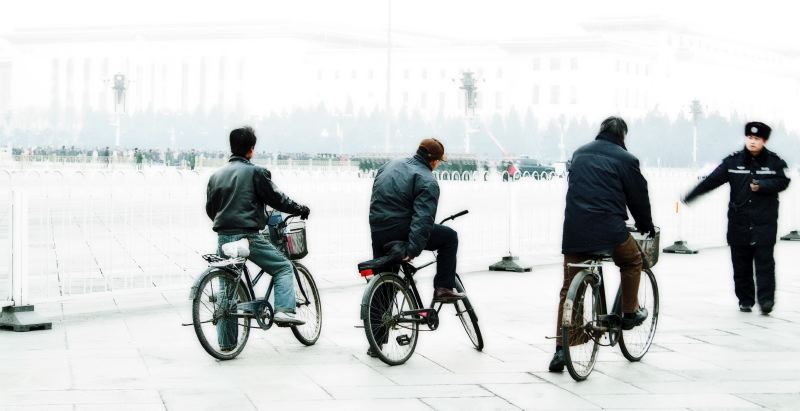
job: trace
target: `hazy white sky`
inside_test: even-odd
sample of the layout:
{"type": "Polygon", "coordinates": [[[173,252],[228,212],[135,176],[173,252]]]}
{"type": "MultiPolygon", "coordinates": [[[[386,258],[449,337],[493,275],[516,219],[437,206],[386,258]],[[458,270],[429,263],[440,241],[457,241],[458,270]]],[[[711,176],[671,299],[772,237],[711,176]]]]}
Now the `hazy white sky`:
{"type": "MultiPolygon", "coordinates": [[[[565,31],[580,22],[599,18],[660,17],[686,25],[692,30],[750,43],[800,50],[800,26],[796,18],[799,7],[791,1],[764,0],[760,1],[715,1],[681,0],[655,2],[648,0],[567,1],[455,0],[393,0],[393,25],[396,29],[452,36],[456,38],[488,40],[499,38],[516,38],[565,31]]],[[[0,18],[0,34],[16,29],[106,25],[198,23],[214,22],[275,21],[288,23],[319,24],[329,28],[346,30],[352,27],[385,29],[388,0],[316,0],[312,1],[198,0],[138,0],[120,1],[98,0],[5,0],[0,18]]]]}

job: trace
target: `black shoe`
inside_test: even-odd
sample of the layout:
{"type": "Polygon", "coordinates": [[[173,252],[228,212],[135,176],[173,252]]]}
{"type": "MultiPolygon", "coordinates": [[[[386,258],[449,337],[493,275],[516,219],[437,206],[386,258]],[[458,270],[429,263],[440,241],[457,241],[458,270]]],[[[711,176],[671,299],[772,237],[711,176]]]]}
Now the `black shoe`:
{"type": "Polygon", "coordinates": [[[370,357],[374,358],[378,358],[378,354],[374,351],[372,347],[370,346],[367,351],[366,354],[370,357]]]}
{"type": "Polygon", "coordinates": [[[774,301],[767,301],[763,303],[760,303],[760,308],[761,312],[763,315],[767,315],[771,313],[774,307],[774,301]]]}
{"type": "Polygon", "coordinates": [[[648,312],[646,308],[641,307],[634,313],[624,313],[622,321],[622,330],[630,330],[637,326],[641,325],[648,317],[648,312]]]}
{"type": "Polygon", "coordinates": [[[752,305],[739,304],[739,310],[742,312],[752,312],[752,305]]]}
{"type": "Polygon", "coordinates": [[[445,303],[454,302],[462,299],[466,297],[465,293],[461,293],[449,288],[435,288],[433,301],[437,302],[441,302],[445,303]]]}
{"type": "Polygon", "coordinates": [[[565,365],[565,361],[564,354],[563,350],[557,350],[554,355],[549,365],[549,372],[563,372],[565,365]]]}

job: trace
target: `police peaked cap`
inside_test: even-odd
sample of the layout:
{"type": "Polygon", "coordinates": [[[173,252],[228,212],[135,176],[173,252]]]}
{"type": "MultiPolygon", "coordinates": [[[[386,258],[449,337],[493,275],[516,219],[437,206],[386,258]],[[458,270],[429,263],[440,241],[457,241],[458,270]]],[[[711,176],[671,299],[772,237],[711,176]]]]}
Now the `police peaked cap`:
{"type": "Polygon", "coordinates": [[[745,136],[751,136],[760,137],[766,140],[769,139],[771,132],[771,128],[765,124],[760,122],[748,122],[745,126],[744,132],[745,136]]]}

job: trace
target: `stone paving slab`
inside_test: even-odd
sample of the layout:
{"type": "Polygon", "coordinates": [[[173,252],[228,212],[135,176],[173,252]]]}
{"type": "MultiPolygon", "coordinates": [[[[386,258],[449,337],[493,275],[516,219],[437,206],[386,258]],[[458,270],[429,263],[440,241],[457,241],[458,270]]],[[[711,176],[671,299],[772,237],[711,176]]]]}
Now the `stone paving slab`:
{"type": "MultiPolygon", "coordinates": [[[[772,316],[738,312],[732,290],[727,249],[706,250],[695,256],[662,256],[656,269],[663,302],[654,347],[640,363],[628,363],[615,348],[601,348],[595,371],[586,382],[574,382],[567,373],[553,374],[546,370],[552,353],[556,302],[562,274],[559,266],[539,266],[531,273],[468,273],[463,277],[480,318],[486,346],[483,352],[473,350],[450,307],[444,307],[440,330],[421,334],[415,355],[403,366],[390,367],[364,354],[367,346],[357,313],[363,284],[357,277],[336,279],[337,286],[322,288],[324,320],[322,337],[314,347],[301,346],[288,330],[254,331],[243,353],[234,361],[220,362],[207,355],[198,344],[192,328],[180,326],[191,319],[186,289],[153,289],[141,292],[114,292],[36,305],[38,312],[52,316],[53,330],[24,333],[0,332],[0,410],[266,410],[293,408],[356,410],[598,410],[602,409],[735,410],[771,409],[792,410],[800,408],[800,344],[800,283],[788,258],[800,250],[796,243],[778,245],[778,303],[772,316]]],[[[422,272],[419,277],[420,291],[429,299],[431,274],[422,272]]],[[[613,266],[607,272],[609,287],[618,282],[613,266]]]]}

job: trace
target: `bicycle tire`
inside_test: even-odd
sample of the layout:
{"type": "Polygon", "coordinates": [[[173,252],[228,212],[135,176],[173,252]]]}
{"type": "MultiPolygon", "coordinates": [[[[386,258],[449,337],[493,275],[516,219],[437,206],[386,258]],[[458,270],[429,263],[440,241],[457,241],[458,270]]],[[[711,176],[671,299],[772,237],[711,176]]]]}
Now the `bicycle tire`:
{"type": "MultiPolygon", "coordinates": [[[[481,331],[478,324],[478,317],[471,303],[466,296],[464,299],[456,301],[454,304],[456,314],[459,318],[469,338],[476,350],[481,351],[484,347],[484,343],[481,331]],[[469,318],[465,318],[466,314],[469,318]]],[[[462,281],[456,273],[456,290],[463,293],[466,291],[462,281]]]]}
{"type": "Polygon", "coordinates": [[[584,381],[592,371],[596,362],[598,350],[598,334],[586,332],[588,328],[595,324],[601,311],[600,302],[596,297],[598,284],[597,277],[588,270],[583,269],[572,279],[564,304],[564,311],[562,320],[562,345],[564,352],[566,369],[575,381],[584,381]],[[585,301],[588,295],[591,301],[585,301]]]}
{"type": "Polygon", "coordinates": [[[640,281],[638,298],[640,306],[645,307],[648,311],[648,318],[640,325],[630,330],[623,330],[619,343],[621,352],[625,358],[632,362],[640,361],[648,351],[654,338],[658,321],[659,305],[658,285],[654,273],[649,269],[644,269],[640,281]]]}
{"type": "Polygon", "coordinates": [[[413,355],[418,339],[419,323],[410,323],[399,327],[396,322],[396,313],[418,309],[416,300],[412,292],[403,279],[394,273],[384,273],[373,277],[366,289],[362,301],[362,316],[366,336],[372,350],[381,361],[391,366],[403,364],[413,355]],[[385,329],[385,335],[375,336],[376,329],[380,332],[385,329]],[[402,301],[397,301],[398,293],[402,296],[402,301]],[[401,343],[401,338],[405,336],[405,344],[401,343]]]}
{"type": "MultiPolygon", "coordinates": [[[[249,337],[251,318],[247,317],[233,318],[228,321],[236,321],[236,345],[233,349],[223,351],[219,344],[219,327],[210,320],[203,318],[202,314],[219,302],[219,281],[224,281],[228,284],[236,284],[237,277],[231,273],[221,270],[209,271],[200,283],[192,302],[192,311],[193,327],[200,343],[204,350],[211,356],[220,360],[231,360],[240,354],[244,348],[249,337]],[[215,338],[209,339],[206,334],[215,338]],[[215,278],[217,290],[215,293],[215,278]]],[[[241,281],[237,285],[237,302],[243,302],[251,300],[249,293],[241,281]]],[[[216,317],[219,307],[214,307],[211,317],[216,317]]]]}
{"type": "Polygon", "coordinates": [[[321,333],[322,323],[322,317],[321,304],[317,287],[314,279],[309,270],[303,265],[297,262],[292,262],[296,268],[299,280],[304,282],[303,289],[305,296],[311,301],[301,302],[304,297],[300,289],[300,284],[295,280],[295,295],[297,302],[296,317],[306,322],[304,325],[296,326],[292,326],[291,330],[297,340],[304,345],[309,346],[314,345],[319,338],[321,333]]]}

